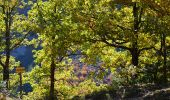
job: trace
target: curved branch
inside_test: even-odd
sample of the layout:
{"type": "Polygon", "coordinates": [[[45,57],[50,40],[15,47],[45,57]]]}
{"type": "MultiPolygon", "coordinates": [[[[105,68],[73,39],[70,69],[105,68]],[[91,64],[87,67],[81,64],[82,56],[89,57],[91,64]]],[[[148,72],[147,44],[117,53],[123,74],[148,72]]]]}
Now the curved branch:
{"type": "Polygon", "coordinates": [[[118,44],[110,43],[106,40],[102,40],[102,42],[103,42],[109,46],[112,46],[117,48],[121,48],[127,50],[129,50],[130,52],[131,48],[124,46],[118,44]]]}
{"type": "Polygon", "coordinates": [[[155,47],[151,46],[153,47],[147,47],[140,49],[139,48],[139,53],[145,50],[155,49],[155,47]]]}

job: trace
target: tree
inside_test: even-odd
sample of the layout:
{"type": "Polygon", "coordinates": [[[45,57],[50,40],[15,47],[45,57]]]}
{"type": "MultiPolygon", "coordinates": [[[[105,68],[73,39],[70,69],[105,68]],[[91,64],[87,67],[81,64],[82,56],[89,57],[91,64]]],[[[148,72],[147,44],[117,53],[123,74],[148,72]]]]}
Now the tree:
{"type": "Polygon", "coordinates": [[[71,11],[70,9],[71,7],[70,2],[66,0],[65,1],[61,0],[53,1],[55,0],[44,1],[44,2],[40,0],[36,2],[32,9],[29,13],[30,20],[32,20],[32,22],[33,30],[38,33],[38,40],[42,49],[37,51],[35,54],[35,56],[38,61],[41,65],[42,66],[49,66],[50,68],[50,93],[49,98],[50,100],[54,100],[55,97],[54,97],[55,73],[56,68],[60,67],[60,62],[62,62],[63,58],[71,54],[68,54],[69,50],[74,51],[72,48],[75,47],[75,43],[73,41],[74,38],[76,38],[76,35],[74,31],[74,27],[75,27],[71,20],[71,14],[70,16],[71,11]]]}
{"type": "Polygon", "coordinates": [[[158,15],[160,22],[160,23],[162,27],[159,31],[161,40],[161,46],[160,50],[163,57],[163,80],[165,84],[168,82],[167,75],[168,77],[167,72],[168,74],[167,61],[168,59],[167,58],[168,54],[167,56],[167,37],[169,36],[168,32],[169,33],[168,29],[169,31],[169,27],[170,29],[168,22],[169,24],[169,20],[168,20],[170,15],[170,11],[169,6],[170,8],[169,4],[169,0],[164,0],[166,1],[161,0],[158,5],[159,6],[159,10],[155,12],[157,12],[159,16],[158,15]]]}
{"type": "MultiPolygon", "coordinates": [[[[28,30],[26,29],[28,28],[27,25],[29,24],[25,15],[21,14],[20,14],[19,10],[22,10],[22,7],[24,7],[24,1],[20,0],[1,0],[0,3],[0,16],[1,14],[0,21],[0,27],[1,25],[0,31],[1,35],[0,35],[1,40],[0,44],[1,46],[0,53],[1,51],[0,59],[0,63],[3,68],[3,80],[8,82],[9,78],[9,67],[11,52],[13,50],[21,45],[25,39],[29,34],[28,30]],[[5,55],[5,62],[3,62],[1,58],[2,58],[3,55],[5,55]]],[[[5,86],[8,88],[8,85],[5,86]]]]}
{"type": "Polygon", "coordinates": [[[138,60],[141,52],[147,50],[152,49],[154,44],[152,40],[152,38],[148,38],[149,34],[150,33],[144,33],[145,18],[147,15],[147,7],[144,6],[145,4],[141,2],[125,2],[117,4],[114,2],[109,0],[101,1],[97,1],[93,0],[95,1],[82,1],[77,2],[77,8],[75,14],[75,20],[80,20],[76,23],[81,23],[82,27],[87,31],[86,34],[83,30],[83,34],[87,41],[89,41],[95,43],[101,42],[108,46],[110,46],[116,48],[121,48],[130,52],[131,57],[131,61],[134,66],[138,66],[138,60]],[[143,40],[148,41],[149,39],[150,43],[149,44],[145,44],[143,40]]]}
{"type": "Polygon", "coordinates": [[[160,48],[161,49],[157,50],[160,54],[160,57],[163,57],[163,69],[162,67],[163,71],[163,77],[164,83],[167,83],[168,81],[167,76],[168,70],[168,68],[167,65],[168,67],[167,62],[168,58],[167,51],[168,51],[167,46],[168,44],[167,39],[169,36],[168,32],[169,33],[168,29],[169,31],[169,24],[168,26],[169,20],[166,18],[170,18],[168,17],[165,15],[166,16],[162,16],[159,18],[159,22],[158,22],[160,26],[159,30],[156,29],[154,30],[157,30],[158,33],[160,38],[160,48]]]}
{"type": "MultiPolygon", "coordinates": [[[[169,28],[169,20],[168,20],[170,15],[169,2],[170,4],[169,0],[161,0],[157,1],[159,0],[151,1],[153,0],[146,1],[144,0],[144,2],[147,2],[150,9],[154,11],[155,13],[156,18],[154,19],[157,19],[154,26],[156,26],[154,30],[156,30],[156,34],[158,34],[159,40],[158,40],[160,44],[160,48],[155,50],[158,52],[159,52],[159,58],[163,57],[162,61],[163,65],[162,69],[163,75],[164,84],[165,83],[167,83],[167,76],[168,70],[167,65],[168,67],[167,63],[168,57],[167,53],[168,49],[167,50],[168,44],[167,39],[169,36],[168,32],[169,28]]],[[[160,58],[159,60],[161,60],[160,58]]]]}

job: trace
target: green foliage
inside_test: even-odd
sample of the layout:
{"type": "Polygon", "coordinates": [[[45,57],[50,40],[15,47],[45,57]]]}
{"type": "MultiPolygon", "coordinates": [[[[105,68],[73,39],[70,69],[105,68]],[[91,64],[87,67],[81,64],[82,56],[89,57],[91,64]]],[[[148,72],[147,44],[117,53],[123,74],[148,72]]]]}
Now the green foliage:
{"type": "MultiPolygon", "coordinates": [[[[11,56],[10,63],[10,68],[9,68],[11,72],[15,67],[16,67],[20,65],[20,62],[18,61],[16,61],[15,57],[11,56]]],[[[5,61],[5,57],[4,55],[1,59],[4,64],[5,61]]],[[[2,74],[3,69],[2,65],[1,67],[0,65],[0,71],[2,74]]]]}
{"type": "MultiPolygon", "coordinates": [[[[79,83],[77,78],[73,76],[72,75],[73,67],[65,67],[63,68],[60,69],[62,70],[56,71],[55,80],[56,78],[55,84],[56,96],[58,96],[58,99],[63,100],[67,99],[71,99],[77,96],[81,97],[80,98],[85,96],[86,95],[96,92],[98,92],[102,90],[107,90],[109,86],[105,85],[96,86],[96,83],[94,82],[90,79],[88,79],[84,81],[79,83]],[[73,82],[72,84],[72,80],[76,82],[75,83],[73,82]]],[[[35,100],[33,99],[40,100],[44,100],[47,98],[49,90],[49,88],[48,88],[50,84],[49,77],[45,75],[43,74],[45,74],[40,67],[37,67],[31,71],[28,75],[29,76],[25,77],[27,81],[31,83],[33,87],[33,92],[29,93],[28,95],[24,96],[24,100],[29,100],[27,99],[35,100]]]]}
{"type": "MultiPolygon", "coordinates": [[[[32,70],[32,71],[23,75],[23,83],[29,82],[33,86],[33,90],[34,91],[23,97],[24,100],[44,100],[48,99],[50,88],[50,76],[52,71],[49,69],[54,67],[55,75],[54,90],[55,88],[55,96],[60,100],[77,98],[82,99],[87,95],[88,95],[102,91],[117,89],[120,85],[135,84],[141,82],[155,82],[168,79],[170,74],[168,66],[170,65],[169,61],[170,59],[169,55],[170,47],[170,34],[169,36],[170,22],[170,9],[168,8],[169,0],[155,0],[157,1],[149,0],[134,0],[130,1],[106,0],[50,0],[46,1],[42,0],[38,0],[34,3],[30,0],[27,4],[22,0],[21,1],[13,0],[0,0],[0,52],[4,52],[6,49],[5,36],[7,26],[6,22],[8,21],[10,26],[10,49],[12,50],[22,44],[29,45],[33,45],[37,48],[41,46],[41,50],[33,50],[35,60],[34,61],[37,65],[32,70]],[[100,87],[93,79],[94,75],[98,80],[102,80],[106,74],[99,70],[100,74],[95,76],[96,72],[89,72],[87,79],[82,79],[75,76],[73,72],[75,65],[71,65],[72,60],[70,56],[72,53],[76,55],[77,51],[81,51],[82,56],[76,59],[88,65],[100,66],[100,68],[108,71],[110,69],[113,76],[111,77],[112,83],[111,85],[104,84],[100,84],[100,87]],[[31,9],[28,13],[28,17],[19,13],[17,9],[22,9],[31,4],[31,9]],[[30,30],[36,33],[38,37],[28,42],[25,36],[29,35],[30,30]],[[12,22],[8,16],[8,12],[11,12],[12,22]],[[139,62],[135,65],[133,61],[139,62]],[[52,66],[52,62],[54,62],[54,66],[52,66]]],[[[10,69],[12,69],[19,64],[14,57],[10,57],[10,69]]],[[[12,89],[19,83],[16,81],[11,81],[12,89]]],[[[1,62],[5,63],[5,59],[4,55],[1,55],[1,62]]],[[[13,79],[18,79],[18,76],[15,74],[10,76],[13,79]]],[[[0,67],[0,71],[2,72],[2,67],[0,67]]],[[[80,69],[81,73],[84,69],[80,69]]]]}
{"type": "Polygon", "coordinates": [[[10,37],[11,45],[10,47],[12,50],[17,47],[21,44],[25,42],[22,41],[24,41],[23,37],[25,37],[25,33],[26,34],[30,35],[27,33],[30,31],[29,28],[29,24],[30,24],[27,18],[24,14],[19,14],[18,8],[19,9],[23,10],[25,8],[24,4],[26,3],[22,0],[21,1],[15,0],[10,1],[6,0],[1,0],[0,3],[1,7],[0,8],[0,15],[1,15],[0,19],[0,23],[1,29],[0,27],[1,38],[0,36],[1,40],[0,44],[1,46],[1,52],[4,51],[5,42],[3,38],[5,37],[5,33],[8,31],[10,32],[10,37]],[[10,24],[10,29],[11,30],[6,30],[7,25],[6,27],[5,20],[9,22],[10,24]],[[7,13],[11,14],[8,17],[7,13]]]}

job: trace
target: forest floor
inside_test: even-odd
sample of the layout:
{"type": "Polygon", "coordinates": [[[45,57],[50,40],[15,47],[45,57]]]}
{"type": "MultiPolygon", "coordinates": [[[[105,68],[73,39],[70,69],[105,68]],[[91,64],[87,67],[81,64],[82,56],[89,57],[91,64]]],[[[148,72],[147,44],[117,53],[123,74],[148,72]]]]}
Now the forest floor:
{"type": "Polygon", "coordinates": [[[170,100],[170,85],[163,86],[163,85],[150,84],[146,84],[144,85],[138,85],[123,87],[119,89],[121,90],[119,90],[115,93],[119,96],[116,97],[121,98],[122,98],[126,100],[170,100]]]}
{"type": "Polygon", "coordinates": [[[3,92],[5,91],[0,90],[0,100],[21,100],[12,94],[8,92],[3,92]]]}
{"type": "Polygon", "coordinates": [[[151,84],[141,84],[143,85],[139,84],[141,85],[125,86],[123,86],[116,90],[112,91],[103,91],[90,96],[87,96],[86,100],[170,100],[170,84],[165,86],[161,85],[151,84]]]}
{"type": "MultiPolygon", "coordinates": [[[[134,86],[129,85],[127,86],[123,86],[118,89],[110,91],[101,91],[92,95],[89,95],[85,97],[85,100],[170,100],[170,84],[165,86],[156,84],[138,84],[136,85],[132,85],[134,86]]],[[[6,99],[7,100],[18,100],[20,99],[16,97],[9,93],[2,93],[4,92],[0,90],[0,100],[6,100],[1,98],[3,98],[3,94],[7,94],[6,99]]],[[[75,98],[74,100],[80,100],[75,98]]]]}

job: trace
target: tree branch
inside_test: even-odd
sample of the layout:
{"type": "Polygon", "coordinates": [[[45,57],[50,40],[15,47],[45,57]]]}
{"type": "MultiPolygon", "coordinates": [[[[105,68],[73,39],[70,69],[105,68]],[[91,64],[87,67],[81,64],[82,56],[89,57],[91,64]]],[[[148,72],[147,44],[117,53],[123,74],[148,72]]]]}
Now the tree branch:
{"type": "Polygon", "coordinates": [[[121,26],[117,24],[116,25],[116,26],[123,30],[130,30],[132,29],[128,28],[121,26]]]}
{"type": "Polygon", "coordinates": [[[102,40],[88,39],[89,41],[93,43],[98,42],[102,42],[109,46],[116,47],[117,48],[121,48],[127,50],[131,50],[131,48],[125,46],[119,45],[125,43],[126,43],[128,42],[123,42],[121,43],[117,42],[113,43],[109,43],[106,39],[102,38],[102,40]]]}
{"type": "Polygon", "coordinates": [[[27,32],[28,33],[24,35],[22,39],[11,47],[10,50],[12,50],[20,46],[20,45],[24,40],[25,39],[26,39],[29,34],[31,31],[31,30],[27,32]]]}
{"type": "Polygon", "coordinates": [[[1,58],[1,57],[0,55],[0,64],[4,69],[5,65],[2,61],[1,58]]]}
{"type": "Polygon", "coordinates": [[[157,12],[163,16],[166,15],[170,15],[170,12],[166,11],[168,10],[165,10],[160,6],[155,3],[148,3],[148,6],[153,10],[157,12]]]}
{"type": "Polygon", "coordinates": [[[117,48],[121,48],[127,50],[131,50],[131,48],[124,46],[118,44],[110,43],[106,40],[102,40],[102,42],[103,42],[109,46],[112,46],[117,48]]]}
{"type": "Polygon", "coordinates": [[[43,29],[44,27],[45,29],[44,22],[46,25],[47,23],[47,22],[43,17],[42,9],[40,7],[38,3],[36,3],[38,8],[36,9],[38,9],[38,13],[41,19],[44,23],[43,23],[40,21],[41,23],[40,27],[41,25],[43,29]]]}
{"type": "Polygon", "coordinates": [[[140,49],[139,48],[139,53],[145,50],[155,49],[153,46],[151,47],[147,47],[140,49]]]}
{"type": "Polygon", "coordinates": [[[126,41],[118,42],[114,41],[115,43],[119,45],[124,44],[129,42],[126,41]]]}

